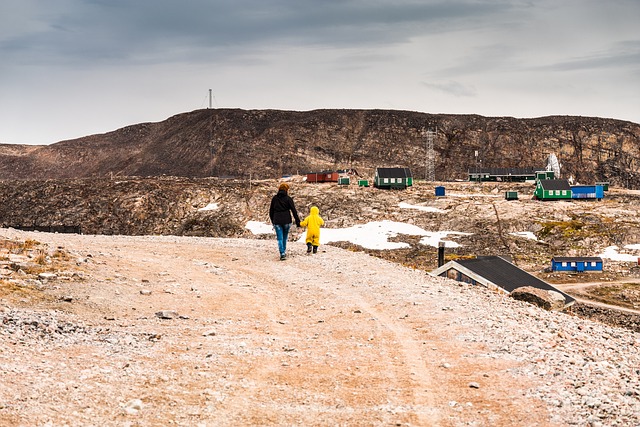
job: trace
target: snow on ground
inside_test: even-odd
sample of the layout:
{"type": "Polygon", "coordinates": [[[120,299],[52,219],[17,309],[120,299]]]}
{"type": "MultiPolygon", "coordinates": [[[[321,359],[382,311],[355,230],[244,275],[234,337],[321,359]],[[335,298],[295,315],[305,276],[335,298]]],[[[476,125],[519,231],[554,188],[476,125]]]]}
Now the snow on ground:
{"type": "Polygon", "coordinates": [[[526,232],[518,232],[508,233],[511,235],[537,241],[538,240],[534,233],[532,232],[524,231],[526,232]]]}
{"type": "Polygon", "coordinates": [[[495,198],[499,198],[504,197],[503,195],[491,194],[478,194],[474,193],[470,194],[458,193],[447,193],[446,196],[464,198],[484,197],[495,198]]]}
{"type": "MultiPolygon", "coordinates": [[[[640,255],[636,254],[620,253],[618,246],[610,246],[605,249],[605,251],[599,255],[602,258],[610,259],[614,261],[633,262],[637,262],[640,257],[640,255]]],[[[624,249],[631,250],[640,250],[640,244],[636,244],[634,245],[628,245],[624,246],[624,249]]]]}
{"type": "Polygon", "coordinates": [[[402,202],[397,205],[402,209],[413,209],[422,211],[427,212],[441,213],[446,212],[443,210],[438,208],[426,206],[413,205],[402,202]]]}
{"type": "MultiPolygon", "coordinates": [[[[456,242],[444,239],[451,235],[470,235],[466,233],[451,231],[430,232],[414,225],[385,220],[377,221],[346,228],[338,229],[322,228],[320,235],[320,244],[326,244],[332,242],[347,241],[369,249],[379,250],[409,248],[409,244],[401,242],[391,242],[387,240],[400,234],[416,236],[422,236],[421,244],[437,247],[440,241],[444,241],[446,247],[452,248],[461,246],[456,242]]],[[[253,234],[273,234],[272,225],[255,221],[249,221],[246,226],[253,234]]],[[[298,241],[304,243],[306,235],[304,232],[298,241]]]]}
{"type": "Polygon", "coordinates": [[[257,221],[248,221],[245,228],[250,230],[254,235],[267,234],[275,234],[274,230],[272,225],[257,221]]]}
{"type": "Polygon", "coordinates": [[[198,211],[207,211],[216,210],[219,208],[219,204],[217,203],[211,203],[206,206],[202,208],[198,209],[198,211]]]}

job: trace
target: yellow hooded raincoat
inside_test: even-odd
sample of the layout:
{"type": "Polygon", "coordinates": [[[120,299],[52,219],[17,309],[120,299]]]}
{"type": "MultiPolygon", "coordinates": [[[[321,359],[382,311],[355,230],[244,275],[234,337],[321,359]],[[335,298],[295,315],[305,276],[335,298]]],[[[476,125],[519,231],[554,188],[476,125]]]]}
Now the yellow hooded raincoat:
{"type": "Polygon", "coordinates": [[[320,242],[320,227],[324,225],[324,221],[319,215],[319,208],[313,205],[310,210],[310,215],[305,218],[300,224],[303,227],[307,227],[306,243],[310,243],[314,246],[319,246],[320,242]]]}

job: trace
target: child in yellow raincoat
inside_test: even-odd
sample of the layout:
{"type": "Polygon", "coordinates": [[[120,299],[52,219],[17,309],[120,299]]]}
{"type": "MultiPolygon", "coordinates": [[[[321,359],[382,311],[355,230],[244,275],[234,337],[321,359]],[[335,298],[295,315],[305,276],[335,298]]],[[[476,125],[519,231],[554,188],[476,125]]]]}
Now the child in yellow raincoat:
{"type": "Polygon", "coordinates": [[[320,242],[320,227],[324,224],[324,220],[320,217],[319,212],[319,208],[313,205],[310,210],[310,215],[300,222],[300,227],[307,227],[306,239],[307,249],[307,255],[313,251],[314,255],[317,252],[320,242]]]}

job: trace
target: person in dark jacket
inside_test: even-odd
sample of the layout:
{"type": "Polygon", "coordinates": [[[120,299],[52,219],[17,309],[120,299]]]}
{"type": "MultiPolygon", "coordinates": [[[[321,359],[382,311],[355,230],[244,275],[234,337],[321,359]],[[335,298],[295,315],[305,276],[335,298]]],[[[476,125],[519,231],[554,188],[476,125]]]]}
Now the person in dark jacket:
{"type": "Polygon", "coordinates": [[[279,185],[277,194],[272,198],[270,206],[269,215],[277,237],[280,254],[280,260],[286,260],[286,246],[289,232],[292,222],[292,215],[295,220],[296,226],[300,228],[300,220],[293,200],[288,194],[289,186],[285,182],[279,185]]]}

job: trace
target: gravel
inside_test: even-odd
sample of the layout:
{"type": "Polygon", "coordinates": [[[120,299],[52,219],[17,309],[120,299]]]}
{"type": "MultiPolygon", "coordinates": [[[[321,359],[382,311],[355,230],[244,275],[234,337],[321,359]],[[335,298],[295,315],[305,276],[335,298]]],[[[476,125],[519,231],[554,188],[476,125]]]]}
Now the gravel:
{"type": "MultiPolygon", "coordinates": [[[[543,401],[549,413],[548,425],[593,426],[640,426],[640,334],[563,313],[549,312],[486,289],[441,278],[366,255],[325,246],[317,256],[303,256],[304,248],[292,247],[290,259],[263,273],[289,275],[306,271],[308,276],[295,278],[288,286],[308,301],[321,289],[349,301],[333,300],[342,309],[335,315],[331,300],[291,308],[296,314],[270,320],[282,329],[292,328],[296,318],[309,316],[308,324],[315,328],[327,328],[332,316],[355,316],[366,325],[380,321],[371,308],[386,305],[391,325],[430,320],[432,330],[451,333],[451,345],[470,349],[455,359],[438,360],[436,366],[448,375],[463,361],[500,361],[509,365],[505,373],[519,380],[526,391],[526,397],[543,401]],[[344,278],[335,284],[335,277],[344,278]]],[[[105,425],[142,425],[150,422],[154,405],[141,391],[140,384],[152,386],[184,404],[172,418],[177,425],[195,425],[193,419],[215,420],[230,388],[252,390],[256,380],[234,376],[225,358],[232,357],[246,361],[264,357],[280,357],[283,370],[298,365],[310,350],[304,346],[307,341],[277,342],[268,336],[253,337],[248,330],[266,328],[256,319],[201,317],[186,351],[170,355],[172,332],[193,329],[194,320],[169,306],[155,306],[129,324],[107,314],[102,320],[58,308],[31,307],[0,300],[0,425],[25,425],[23,414],[37,414],[40,425],[93,425],[98,419],[105,425]],[[177,363],[218,366],[220,375],[198,394],[211,404],[203,407],[189,402],[187,391],[180,388],[184,368],[154,373],[154,359],[172,356],[177,363]],[[206,348],[212,339],[219,347],[206,348]],[[68,361],[54,358],[67,353],[68,361]]],[[[73,246],[94,238],[91,261],[82,277],[86,286],[94,285],[102,291],[109,286],[138,286],[133,294],[145,304],[153,298],[204,298],[208,289],[202,282],[183,286],[167,273],[135,281],[115,271],[108,282],[92,271],[111,253],[99,254],[94,249],[110,239],[112,245],[133,244],[150,247],[173,244],[223,248],[231,255],[227,261],[206,262],[193,253],[190,265],[238,292],[270,294],[253,279],[232,276],[234,266],[244,262],[236,253],[246,251],[258,254],[275,253],[274,241],[167,237],[41,236],[41,240],[49,239],[73,246]],[[140,295],[139,286],[156,287],[152,293],[140,295]]],[[[452,414],[449,425],[488,425],[486,418],[473,422],[479,411],[461,397],[443,406],[452,414]]],[[[382,426],[404,411],[417,410],[411,407],[391,406],[369,424],[382,426]]],[[[462,385],[475,392],[489,389],[478,371],[462,385]]],[[[374,333],[356,348],[363,350],[378,340],[374,333]]],[[[313,403],[313,398],[300,389],[288,391],[313,403]]],[[[335,359],[336,348],[328,348],[323,358],[335,359]]],[[[316,425],[334,422],[333,418],[315,418],[316,425]]],[[[79,304],[83,299],[76,295],[67,304],[79,304]]],[[[56,291],[50,279],[40,285],[56,291]]],[[[153,253],[140,263],[153,264],[153,253]]],[[[78,256],[88,251],[84,248],[75,248],[78,256]]],[[[334,414],[343,414],[346,410],[341,406],[334,414]]],[[[441,348],[431,348],[442,358],[441,348]]],[[[205,375],[194,370],[187,375],[205,375]]],[[[292,419],[289,424],[302,424],[292,419]]]]}

